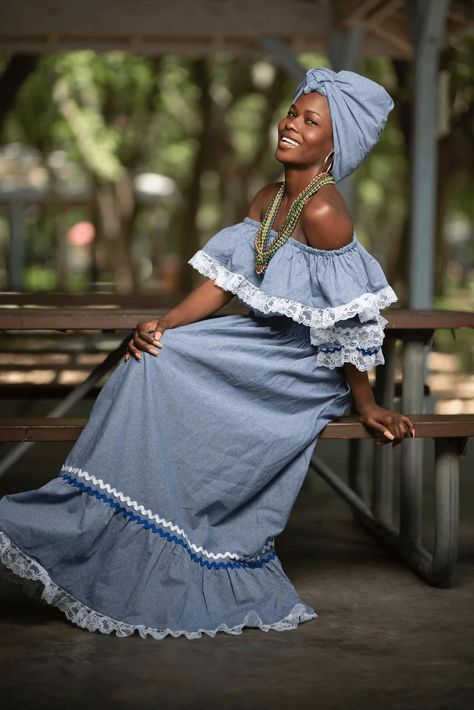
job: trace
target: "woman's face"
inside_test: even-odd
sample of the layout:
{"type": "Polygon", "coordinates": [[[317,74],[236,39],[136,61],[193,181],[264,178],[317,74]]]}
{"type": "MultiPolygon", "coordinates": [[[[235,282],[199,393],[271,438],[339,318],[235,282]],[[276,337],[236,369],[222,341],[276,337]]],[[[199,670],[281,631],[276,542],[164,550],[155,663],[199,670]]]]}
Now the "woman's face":
{"type": "MultiPolygon", "coordinates": [[[[332,126],[328,102],[326,97],[316,92],[301,94],[295,103],[291,105],[286,116],[278,122],[278,140],[275,156],[283,165],[311,166],[322,162],[333,148],[332,126]]],[[[331,164],[329,159],[325,168],[331,164]]]]}

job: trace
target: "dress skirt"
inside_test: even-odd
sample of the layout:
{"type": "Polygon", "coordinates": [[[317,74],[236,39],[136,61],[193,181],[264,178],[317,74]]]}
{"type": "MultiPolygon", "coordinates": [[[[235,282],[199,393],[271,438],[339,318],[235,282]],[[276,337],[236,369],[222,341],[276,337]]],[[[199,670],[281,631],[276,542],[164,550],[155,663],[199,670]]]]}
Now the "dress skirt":
{"type": "Polygon", "coordinates": [[[316,365],[316,346],[310,342],[309,328],[284,315],[266,316],[250,310],[250,314],[215,317],[164,331],[159,355],[142,354],[142,360],[122,361],[102,388],[83,431],[55,478],[37,490],[5,496],[0,501],[0,567],[9,577],[23,582],[26,592],[61,609],[69,620],[88,630],[161,639],[167,635],[196,638],[222,631],[238,635],[245,628],[287,630],[318,616],[300,597],[280,565],[274,541],[284,528],[306,474],[321,429],[334,418],[349,413],[350,391],[341,368],[330,369],[316,365]]]}

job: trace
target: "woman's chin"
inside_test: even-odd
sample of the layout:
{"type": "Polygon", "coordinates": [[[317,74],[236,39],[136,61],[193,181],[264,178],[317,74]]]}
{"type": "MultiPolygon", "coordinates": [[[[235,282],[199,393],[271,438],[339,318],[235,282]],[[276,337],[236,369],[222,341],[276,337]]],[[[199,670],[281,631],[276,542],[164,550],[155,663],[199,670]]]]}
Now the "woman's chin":
{"type": "Polygon", "coordinates": [[[292,161],[290,156],[286,155],[284,151],[280,150],[277,148],[274,153],[274,155],[275,159],[283,165],[290,165],[294,164],[294,161],[292,161]]]}
{"type": "Polygon", "coordinates": [[[278,146],[275,149],[274,154],[275,158],[281,162],[288,162],[290,158],[291,151],[284,148],[283,149],[278,146]]]}

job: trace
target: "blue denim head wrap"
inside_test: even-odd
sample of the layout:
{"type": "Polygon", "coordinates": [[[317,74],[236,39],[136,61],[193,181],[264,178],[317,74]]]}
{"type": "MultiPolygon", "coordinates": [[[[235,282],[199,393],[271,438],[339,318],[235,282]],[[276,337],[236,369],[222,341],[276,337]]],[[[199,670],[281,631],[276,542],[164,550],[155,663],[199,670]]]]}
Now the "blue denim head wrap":
{"type": "Polygon", "coordinates": [[[378,141],[388,116],[394,105],[392,98],[381,85],[357,73],[344,70],[337,72],[324,68],[312,68],[307,71],[304,79],[298,86],[292,100],[293,104],[301,94],[315,91],[327,97],[331,116],[334,148],[334,157],[332,173],[336,183],[353,172],[360,164],[378,141]]]}

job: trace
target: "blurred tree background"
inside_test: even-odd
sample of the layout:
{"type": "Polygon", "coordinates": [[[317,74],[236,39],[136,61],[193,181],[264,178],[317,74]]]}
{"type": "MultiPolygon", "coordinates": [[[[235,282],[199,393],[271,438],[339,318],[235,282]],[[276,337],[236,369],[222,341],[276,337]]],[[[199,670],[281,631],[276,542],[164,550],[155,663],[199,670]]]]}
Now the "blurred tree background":
{"type": "MultiPolygon", "coordinates": [[[[0,120],[0,290],[10,288],[10,233],[14,224],[23,233],[22,290],[56,290],[74,292],[97,289],[124,292],[190,290],[200,278],[186,262],[216,230],[245,218],[250,200],[261,185],[284,177],[280,164],[274,157],[278,119],[286,114],[296,81],[263,57],[236,57],[222,52],[205,57],[175,56],[145,57],[117,51],[105,53],[82,51],[30,57],[0,55],[0,87],[5,98],[0,120]]],[[[474,299],[473,272],[474,267],[472,181],[473,176],[472,99],[474,80],[474,39],[466,36],[441,56],[441,70],[448,83],[447,125],[440,134],[436,292],[438,307],[471,308],[474,299]]],[[[410,172],[409,158],[411,65],[385,58],[364,58],[358,70],[386,86],[396,103],[380,142],[355,174],[357,208],[354,216],[358,238],[379,259],[403,306],[407,303],[407,243],[410,172]]],[[[306,53],[298,56],[303,66],[329,66],[326,57],[306,53]]]]}

